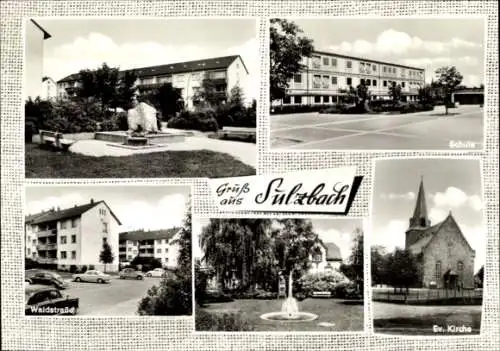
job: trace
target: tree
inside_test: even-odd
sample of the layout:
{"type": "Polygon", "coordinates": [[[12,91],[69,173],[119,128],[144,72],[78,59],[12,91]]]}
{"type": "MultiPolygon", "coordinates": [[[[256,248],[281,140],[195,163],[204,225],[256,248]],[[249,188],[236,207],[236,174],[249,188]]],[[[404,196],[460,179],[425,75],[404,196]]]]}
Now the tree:
{"type": "Polygon", "coordinates": [[[484,276],[484,264],[478,271],[475,276],[476,278],[476,284],[478,288],[483,288],[484,276]]]}
{"type": "Polygon", "coordinates": [[[102,250],[99,257],[99,262],[103,263],[104,265],[104,271],[106,271],[106,264],[108,264],[113,263],[114,259],[114,255],[109,244],[106,242],[104,242],[102,248],[102,250]]]}
{"type": "Polygon", "coordinates": [[[87,69],[79,71],[78,86],[75,90],[76,96],[83,99],[96,98],[100,103],[102,113],[112,106],[117,99],[118,77],[119,72],[118,68],[109,67],[105,62],[102,66],[94,70],[87,69]]]}
{"type": "Polygon", "coordinates": [[[397,82],[392,82],[390,86],[389,87],[389,94],[394,101],[400,101],[401,99],[401,85],[397,84],[395,83],[397,82]]]}
{"type": "Polygon", "coordinates": [[[341,265],[340,270],[346,277],[355,283],[362,296],[364,284],[363,286],[364,276],[363,254],[364,236],[362,229],[357,228],[352,235],[354,235],[353,244],[347,265],[341,265]]]}
{"type": "Polygon", "coordinates": [[[310,57],[314,49],[312,40],[300,35],[303,31],[293,22],[283,19],[271,19],[270,36],[270,97],[271,101],[284,98],[288,83],[292,77],[306,67],[302,63],[303,57],[310,57]]]}
{"type": "Polygon", "coordinates": [[[371,248],[371,273],[372,285],[383,284],[387,283],[387,277],[388,279],[387,270],[387,253],[384,247],[380,246],[375,246],[371,248]]]}
{"type": "Polygon", "coordinates": [[[147,271],[152,270],[156,268],[160,268],[163,266],[160,260],[156,258],[152,257],[146,257],[138,255],[134,257],[130,263],[131,266],[135,266],[136,267],[141,266],[140,270],[144,271],[147,271]]]}
{"type": "Polygon", "coordinates": [[[433,103],[435,98],[435,94],[436,94],[432,86],[430,85],[426,85],[418,89],[418,97],[420,102],[423,103],[433,103]]]}
{"type": "Polygon", "coordinates": [[[227,95],[224,86],[224,90],[220,85],[218,86],[214,80],[210,78],[209,74],[207,73],[202,81],[201,86],[197,93],[193,96],[193,100],[198,101],[203,104],[207,104],[209,108],[215,108],[222,104],[222,102],[227,101],[227,95]]]}
{"type": "Polygon", "coordinates": [[[387,262],[387,278],[389,284],[393,286],[395,291],[397,287],[402,288],[406,288],[406,292],[408,292],[409,287],[419,282],[421,278],[421,270],[418,257],[409,250],[404,250],[397,247],[394,252],[388,255],[387,262]]]}
{"type": "Polygon", "coordinates": [[[120,79],[118,83],[117,93],[113,102],[111,106],[115,108],[120,107],[126,110],[132,108],[131,103],[132,99],[136,94],[137,89],[135,83],[137,79],[137,75],[136,75],[135,71],[126,71],[120,79]]]}
{"type": "Polygon", "coordinates": [[[443,89],[445,97],[445,112],[448,116],[448,107],[451,102],[451,98],[453,93],[463,80],[463,76],[458,71],[455,66],[449,66],[439,68],[435,71],[437,78],[436,84],[440,86],[443,89]]]}
{"type": "Polygon", "coordinates": [[[357,86],[356,90],[356,94],[358,103],[360,106],[364,106],[365,105],[365,101],[369,99],[370,97],[370,93],[368,89],[368,88],[364,82],[363,82],[357,86]]]}
{"type": "Polygon", "coordinates": [[[182,110],[183,106],[181,89],[173,87],[172,83],[165,83],[156,90],[151,94],[150,99],[152,104],[161,112],[163,120],[168,120],[182,110]]]}

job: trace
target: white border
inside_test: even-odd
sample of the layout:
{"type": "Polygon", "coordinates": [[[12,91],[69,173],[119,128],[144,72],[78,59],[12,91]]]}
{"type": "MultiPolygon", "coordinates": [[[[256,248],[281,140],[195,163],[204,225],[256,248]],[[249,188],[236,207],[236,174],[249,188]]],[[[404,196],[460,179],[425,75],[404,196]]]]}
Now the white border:
{"type": "MultiPolygon", "coordinates": [[[[385,338],[399,338],[417,340],[421,339],[424,340],[435,338],[442,340],[480,339],[484,336],[485,322],[485,317],[486,313],[484,309],[485,301],[485,297],[488,291],[485,287],[487,279],[483,279],[483,300],[481,308],[481,321],[479,334],[442,334],[438,333],[426,335],[409,335],[399,334],[379,333],[375,332],[373,309],[373,304],[371,290],[371,279],[369,290],[370,288],[371,323],[372,335],[385,338]]],[[[460,157],[454,156],[415,156],[393,157],[381,157],[372,159],[372,183],[369,208],[369,226],[370,232],[368,236],[371,239],[373,232],[373,206],[375,193],[376,161],[395,161],[412,159],[425,160],[433,159],[471,161],[479,161],[479,168],[481,183],[481,194],[483,203],[485,202],[484,191],[483,162],[481,157],[468,155],[460,157]]],[[[486,233],[484,243],[486,249],[489,236],[487,224],[486,208],[484,205],[482,211],[483,223],[486,233]]],[[[371,256],[370,254],[370,270],[369,272],[371,277],[371,256]]],[[[486,255],[485,258],[484,269],[487,270],[486,263],[486,255]]],[[[371,240],[369,244],[371,254],[371,240]]]]}
{"type": "MultiPolygon", "coordinates": [[[[236,335],[246,336],[255,335],[339,335],[350,335],[354,334],[363,335],[367,335],[367,331],[370,324],[369,316],[367,312],[368,308],[368,302],[366,294],[366,267],[367,253],[365,249],[363,253],[364,265],[364,282],[363,313],[363,330],[355,331],[350,331],[346,330],[342,331],[280,331],[196,331],[196,316],[195,287],[194,262],[195,258],[192,254],[193,280],[193,331],[194,335],[219,335],[223,336],[236,335]]],[[[287,218],[308,219],[329,219],[341,221],[344,220],[356,220],[360,222],[363,232],[364,240],[366,240],[366,230],[365,225],[367,222],[367,218],[359,216],[353,217],[314,215],[278,213],[280,215],[268,216],[264,215],[260,216],[255,214],[243,214],[237,216],[233,215],[229,216],[197,216],[192,218],[193,222],[202,218],[207,219],[215,219],[252,218],[257,219],[261,218],[272,219],[283,219],[287,218]]],[[[366,246],[366,241],[364,241],[364,250],[366,246]]],[[[194,232],[193,234],[193,244],[194,242],[194,232]]]]}
{"type": "MultiPolygon", "coordinates": [[[[303,17],[293,16],[286,16],[278,18],[290,20],[305,19],[313,20],[317,19],[346,20],[363,20],[367,19],[374,20],[418,19],[447,19],[451,20],[470,19],[483,19],[483,38],[482,42],[483,48],[483,67],[484,101],[482,115],[483,128],[482,143],[482,148],[472,148],[422,149],[418,148],[406,149],[303,149],[271,148],[271,120],[273,116],[270,112],[271,104],[270,100],[264,118],[268,117],[268,131],[267,135],[268,145],[267,152],[273,154],[288,153],[307,153],[340,152],[348,153],[353,152],[378,153],[405,152],[429,152],[427,153],[444,152],[454,154],[461,154],[465,153],[476,154],[484,154],[486,150],[487,119],[487,115],[488,108],[487,99],[489,92],[486,76],[487,59],[488,15],[447,15],[431,15],[383,16],[379,15],[363,16],[340,16],[336,17],[330,16],[307,16],[303,17]]],[[[267,75],[268,83],[268,92],[269,94],[270,84],[269,66],[267,75]]],[[[269,19],[274,17],[266,17],[269,29],[269,19]]],[[[368,134],[374,131],[359,131],[368,134]]],[[[268,31],[266,41],[270,40],[268,31]]],[[[412,117],[409,113],[406,117],[412,117]]],[[[315,116],[318,113],[314,112],[315,116]]]]}

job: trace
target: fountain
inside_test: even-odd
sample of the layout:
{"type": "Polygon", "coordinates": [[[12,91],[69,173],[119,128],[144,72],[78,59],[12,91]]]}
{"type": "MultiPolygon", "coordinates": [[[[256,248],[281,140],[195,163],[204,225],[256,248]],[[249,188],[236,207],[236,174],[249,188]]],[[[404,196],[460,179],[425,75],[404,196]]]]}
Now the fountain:
{"type": "Polygon", "coordinates": [[[260,316],[261,319],[273,321],[310,321],[315,320],[318,316],[312,313],[304,312],[300,312],[297,301],[292,294],[292,287],[293,283],[292,278],[292,272],[290,272],[289,279],[289,283],[288,296],[284,302],[283,301],[281,312],[273,312],[264,314],[260,316]]]}

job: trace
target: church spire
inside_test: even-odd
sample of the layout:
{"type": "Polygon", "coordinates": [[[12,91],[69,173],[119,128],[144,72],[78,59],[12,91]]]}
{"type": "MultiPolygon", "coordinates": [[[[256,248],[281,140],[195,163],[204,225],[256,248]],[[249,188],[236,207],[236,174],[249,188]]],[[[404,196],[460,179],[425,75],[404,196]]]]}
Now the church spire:
{"type": "Polygon", "coordinates": [[[430,226],[430,222],[428,218],[427,207],[426,203],[424,187],[423,182],[423,176],[422,176],[418,192],[416,204],[412,218],[410,218],[410,227],[426,227],[430,226]]]}

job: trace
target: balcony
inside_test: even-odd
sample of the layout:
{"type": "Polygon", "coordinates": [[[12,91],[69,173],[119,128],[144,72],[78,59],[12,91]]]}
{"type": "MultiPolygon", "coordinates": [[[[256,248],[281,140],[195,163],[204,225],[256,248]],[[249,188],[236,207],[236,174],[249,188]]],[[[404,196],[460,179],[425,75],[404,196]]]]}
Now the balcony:
{"type": "Polygon", "coordinates": [[[57,243],[47,243],[45,244],[39,244],[37,245],[37,249],[38,251],[49,250],[56,250],[57,248],[57,243]]]}
{"type": "Polygon", "coordinates": [[[154,245],[152,244],[143,244],[145,245],[140,245],[140,248],[143,249],[153,249],[154,247],[154,245]]]}
{"type": "Polygon", "coordinates": [[[140,253],[139,256],[142,257],[154,257],[154,253],[140,253]]]}
{"type": "Polygon", "coordinates": [[[37,237],[39,238],[43,237],[47,237],[55,235],[57,235],[57,229],[53,228],[54,229],[50,229],[42,231],[37,232],[37,237]]]}
{"type": "Polygon", "coordinates": [[[37,260],[39,263],[46,264],[53,264],[57,263],[57,258],[53,257],[38,257],[37,260]]]}

